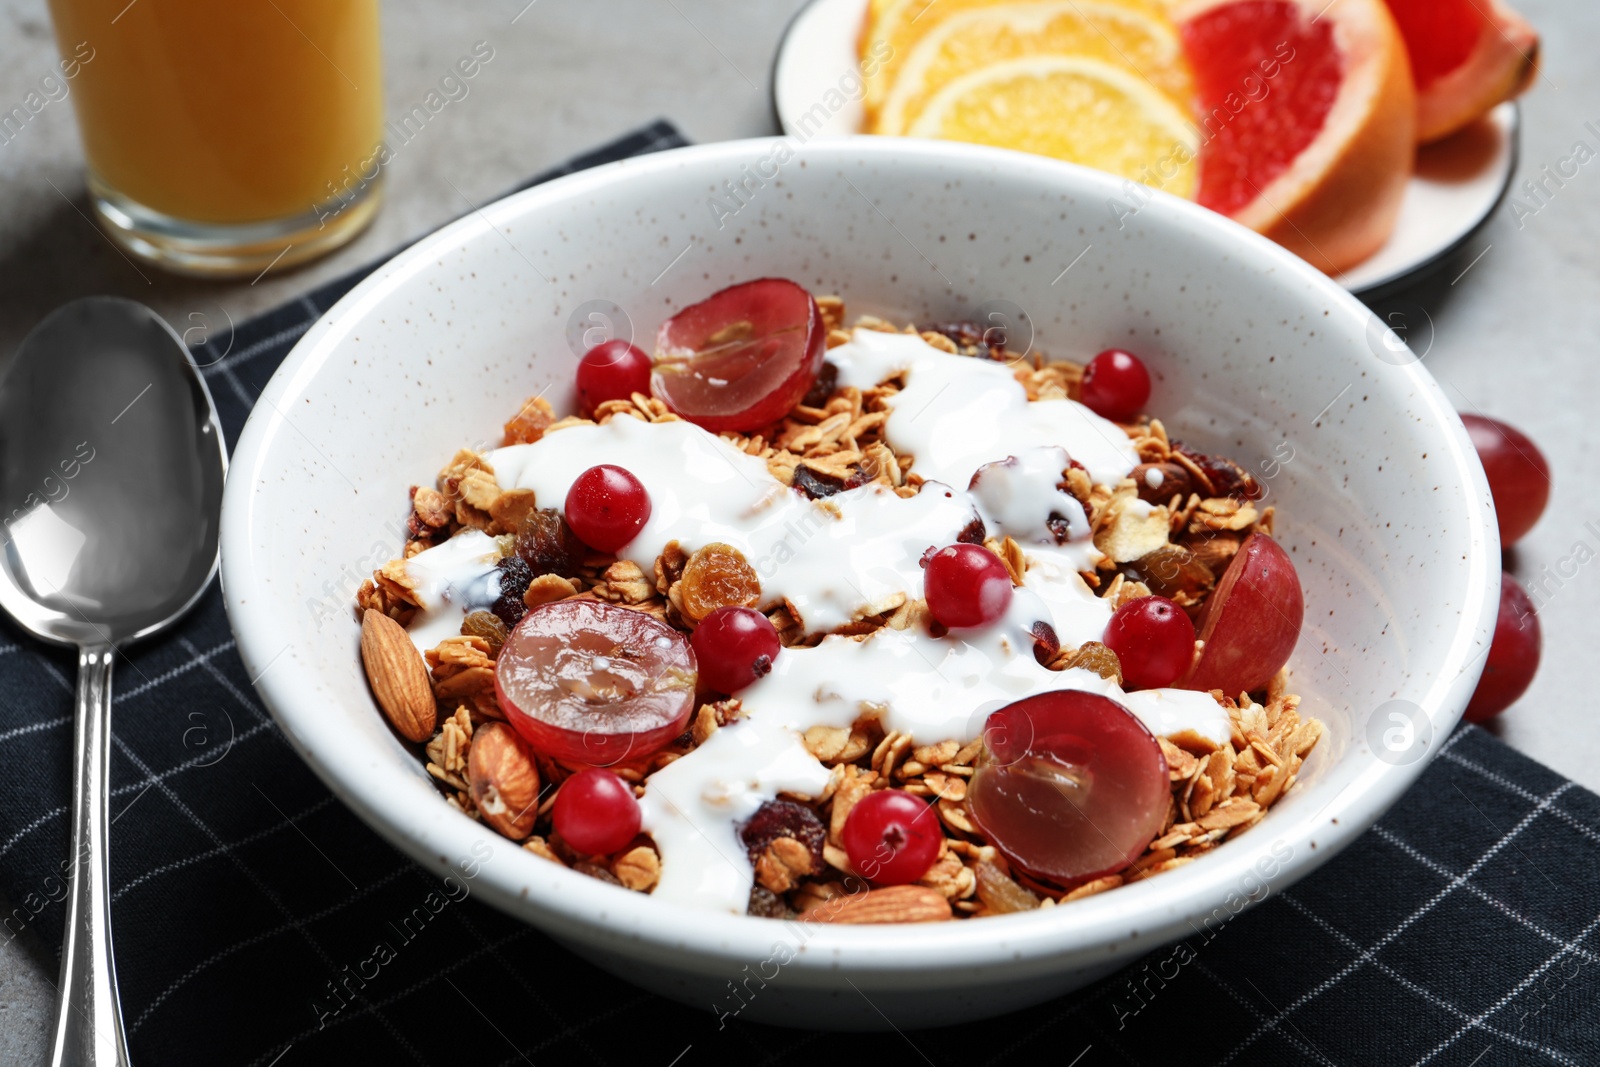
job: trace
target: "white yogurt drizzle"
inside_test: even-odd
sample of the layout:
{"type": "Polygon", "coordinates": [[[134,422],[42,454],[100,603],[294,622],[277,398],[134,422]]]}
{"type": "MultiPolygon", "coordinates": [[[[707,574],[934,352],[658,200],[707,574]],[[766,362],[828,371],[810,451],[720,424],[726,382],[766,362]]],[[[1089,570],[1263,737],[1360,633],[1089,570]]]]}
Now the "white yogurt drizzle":
{"type": "MultiPolygon", "coordinates": [[[[934,638],[918,630],[880,629],[862,641],[830,636],[815,648],[786,648],[769,675],[740,694],[746,717],[647,779],[642,822],[662,853],[662,872],[654,895],[685,905],[743,913],[754,879],[737,827],[776,794],[817,795],[830,774],[801,744],[802,732],[814,726],[846,727],[866,715],[922,744],[976,737],[989,711],[1028,694],[1065,688],[1106,694],[1127,707],[1159,735],[1193,732],[1220,744],[1229,734],[1228,717],[1208,695],[1174,689],[1128,693],[1087,670],[1049,671],[1034,660],[1031,625],[1048,620],[1066,647],[1100,639],[1111,610],[1078,576],[1097,559],[1081,505],[1058,487],[1070,456],[1098,483],[1115,484],[1137,465],[1137,455],[1121,429],[1070,400],[1028,401],[1021,384],[1000,364],[941,352],[912,335],[857,330],[851,342],[828,351],[842,384],[866,388],[900,375],[905,385],[891,399],[884,437],[929,482],[910,499],[874,483],[811,502],[778,481],[764,463],[687,422],[647,423],[629,418],[561,429],[532,444],[503,447],[485,456],[502,488],[532,488],[541,507],[561,507],[576,475],[601,462],[626,467],[645,485],[653,512],[639,535],[618,554],[651,573],[657,557],[672,539],[689,551],[720,541],[741,549],[760,575],[764,607],[788,600],[809,632],[828,631],[922,592],[921,556],[927,548],[952,543],[977,512],[992,535],[1009,534],[1024,546],[1029,570],[1006,615],[993,625],[934,638]],[[1052,515],[1066,520],[1070,540],[1060,545],[1047,524],[1052,515]],[[1015,459],[987,469],[971,493],[965,490],[980,467],[1015,459]]],[[[473,530],[406,561],[422,610],[409,631],[420,650],[458,632],[463,612],[487,605],[497,592],[494,539],[473,530]]]]}

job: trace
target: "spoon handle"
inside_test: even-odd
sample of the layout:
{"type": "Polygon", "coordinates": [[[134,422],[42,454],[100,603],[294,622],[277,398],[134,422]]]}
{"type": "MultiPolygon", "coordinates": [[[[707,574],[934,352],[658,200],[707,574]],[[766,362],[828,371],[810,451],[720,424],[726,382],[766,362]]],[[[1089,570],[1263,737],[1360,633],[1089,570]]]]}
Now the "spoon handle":
{"type": "Polygon", "coordinates": [[[121,1019],[111,939],[108,837],[109,833],[111,680],[114,651],[109,644],[83,646],[80,650],[75,715],[75,753],[72,862],[50,1066],[55,1067],[126,1067],[130,1063],[121,1019]]]}

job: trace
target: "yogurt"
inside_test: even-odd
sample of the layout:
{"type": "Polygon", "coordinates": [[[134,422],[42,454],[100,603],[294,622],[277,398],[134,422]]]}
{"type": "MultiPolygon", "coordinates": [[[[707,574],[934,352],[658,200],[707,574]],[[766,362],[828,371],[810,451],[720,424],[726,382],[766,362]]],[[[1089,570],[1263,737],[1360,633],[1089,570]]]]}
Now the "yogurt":
{"type": "MultiPolygon", "coordinates": [[[[1050,671],[1034,659],[1032,626],[1048,621],[1066,647],[1100,639],[1112,611],[1079,577],[1097,560],[1082,505],[1058,486],[1068,462],[1080,463],[1096,482],[1114,484],[1137,466],[1138,456],[1123,430],[1071,400],[1029,401],[1021,384],[1001,364],[942,352],[913,335],[856,330],[850,342],[828,351],[842,384],[866,389],[898,375],[905,385],[891,399],[884,437],[926,482],[911,498],[874,483],[812,501],[775,479],[762,460],[685,421],[654,423],[619,416],[602,425],[576,425],[485,455],[501,488],[531,489],[542,507],[561,507],[576,476],[602,462],[628,468],[649,492],[653,511],[638,535],[618,553],[648,572],[671,540],[688,552],[715,541],[738,547],[759,573],[763,609],[786,602],[808,632],[830,631],[922,595],[922,554],[953,542],[979,517],[992,536],[1010,535],[1022,546],[1028,570],[1004,617],[992,624],[935,638],[918,630],[879,629],[864,639],[829,636],[814,648],[785,648],[770,673],[740,694],[745,715],[646,780],[641,825],[654,837],[663,863],[655,896],[697,908],[744,913],[755,877],[737,830],[761,805],[781,793],[817,795],[831,774],[801,743],[812,726],[847,727],[865,715],[921,744],[976,738],[989,711],[1033,693],[1071,689],[1103,694],[1125,705],[1158,735],[1192,732],[1221,744],[1230,735],[1227,714],[1206,694],[1171,689],[1128,693],[1090,671],[1050,671]]],[[[474,530],[406,561],[422,609],[410,632],[420,649],[458,631],[463,612],[498,596],[494,540],[474,530]]]]}

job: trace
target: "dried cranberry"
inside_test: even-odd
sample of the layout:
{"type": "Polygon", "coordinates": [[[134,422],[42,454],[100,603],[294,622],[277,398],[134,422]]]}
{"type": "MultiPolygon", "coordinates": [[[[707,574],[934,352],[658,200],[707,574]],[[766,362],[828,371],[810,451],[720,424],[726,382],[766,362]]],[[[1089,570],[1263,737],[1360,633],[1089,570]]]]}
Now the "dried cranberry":
{"type": "Polygon", "coordinates": [[[508,629],[513,628],[526,612],[523,597],[534,575],[528,564],[520,555],[512,554],[501,559],[498,564],[500,588],[500,595],[491,606],[491,610],[508,629]]]}
{"type": "Polygon", "coordinates": [[[823,847],[826,837],[826,830],[817,815],[808,807],[793,801],[777,799],[765,802],[739,830],[752,864],[760,858],[773,841],[783,837],[793,838],[808,848],[813,858],[813,870],[819,870],[823,863],[823,847]]]}
{"type": "MultiPolygon", "coordinates": [[[[1253,475],[1232,461],[1224,458],[1211,456],[1189,449],[1180,442],[1174,440],[1171,444],[1172,449],[1189,459],[1200,472],[1205,481],[1210,483],[1210,495],[1220,497],[1225,496],[1248,500],[1260,499],[1264,495],[1264,491],[1253,475]]],[[[1197,487],[1203,492],[1206,486],[1197,487]]]]}
{"type": "Polygon", "coordinates": [[[570,578],[576,574],[584,552],[583,545],[568,526],[559,512],[553,509],[541,509],[528,512],[516,534],[516,552],[530,569],[533,578],[551,573],[570,578]]]}
{"type": "Polygon", "coordinates": [[[821,408],[825,406],[837,386],[838,370],[836,365],[825,361],[820,368],[817,377],[801,401],[802,405],[814,408],[821,408]]]}

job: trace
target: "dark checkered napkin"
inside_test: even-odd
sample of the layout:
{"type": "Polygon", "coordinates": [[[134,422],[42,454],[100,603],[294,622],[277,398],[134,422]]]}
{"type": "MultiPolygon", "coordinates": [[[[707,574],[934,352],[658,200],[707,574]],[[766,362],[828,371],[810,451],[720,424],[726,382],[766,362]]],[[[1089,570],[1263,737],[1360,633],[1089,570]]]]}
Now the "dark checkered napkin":
{"type": "MultiPolygon", "coordinates": [[[[1458,732],[1411,793],[1375,828],[1318,873],[1239,917],[1208,925],[1082,993],[988,1023],[943,1030],[840,1037],[756,1026],[676,1006],[598,971],[536,932],[470,899],[459,899],[368,830],[299,761],[256,700],[214,591],[169,635],[138,647],[116,667],[112,869],[118,968],[132,1051],[138,1064],[631,1064],[890,1062],[962,1067],[1025,1061],[1079,1067],[1107,1064],[1600,1065],[1600,798],[1519,755],[1475,727],[1458,732]]],[[[35,951],[52,968],[63,917],[74,656],[37,646],[0,623],[0,755],[0,891],[5,897],[3,952],[35,951]]],[[[261,388],[300,334],[366,272],[359,272],[238,328],[227,356],[206,370],[231,444],[261,388]]],[[[660,123],[572,162],[555,174],[684,143],[672,127],[660,123]]]]}

